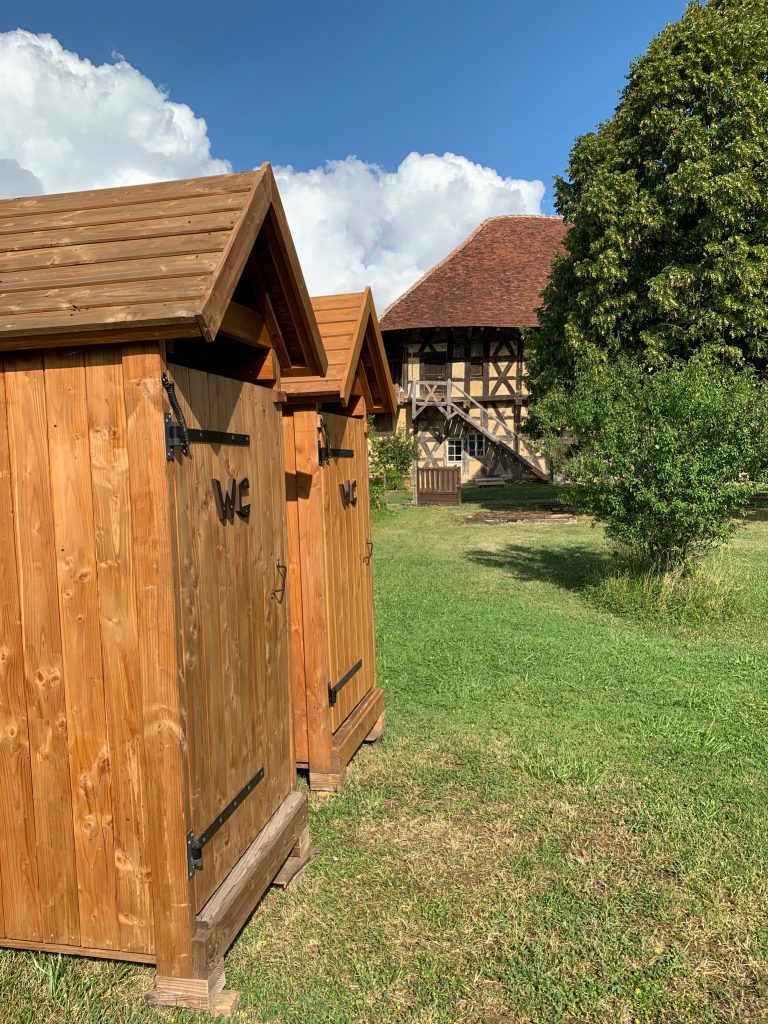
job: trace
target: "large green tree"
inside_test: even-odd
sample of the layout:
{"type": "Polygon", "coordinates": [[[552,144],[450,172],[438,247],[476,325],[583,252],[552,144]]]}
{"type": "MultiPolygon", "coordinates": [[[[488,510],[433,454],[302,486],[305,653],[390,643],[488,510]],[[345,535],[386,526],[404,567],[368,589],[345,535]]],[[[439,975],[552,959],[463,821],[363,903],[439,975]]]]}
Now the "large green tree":
{"type": "Polygon", "coordinates": [[[595,131],[579,138],[572,151],[566,177],[556,180],[556,208],[571,225],[566,253],[555,262],[531,356],[531,373],[537,397],[571,381],[581,363],[609,362],[619,353],[637,357],[648,367],[658,367],[706,348],[765,370],[768,353],[768,0],[709,0],[708,4],[691,3],[682,19],[664,29],[632,66],[615,115],[595,131]]]}

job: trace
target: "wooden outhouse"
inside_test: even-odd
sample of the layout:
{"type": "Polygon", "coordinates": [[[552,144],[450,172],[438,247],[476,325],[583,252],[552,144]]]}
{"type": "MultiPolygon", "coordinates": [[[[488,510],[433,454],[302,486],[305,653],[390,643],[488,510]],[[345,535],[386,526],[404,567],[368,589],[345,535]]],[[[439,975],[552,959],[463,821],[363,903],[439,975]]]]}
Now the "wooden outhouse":
{"type": "Polygon", "coordinates": [[[295,787],[289,638],[280,369],[324,372],[323,349],[269,165],[252,173],[0,202],[0,945],[156,963],[156,1002],[224,1010],[235,997],[223,991],[223,955],[265,890],[291,857],[296,865],[307,851],[307,800],[295,787]]]}
{"type": "Polygon", "coordinates": [[[328,296],[311,299],[329,362],[324,377],[291,369],[282,380],[288,401],[283,410],[288,508],[296,756],[298,767],[307,768],[311,789],[334,790],[344,784],[347,764],[363,741],[377,739],[383,730],[384,696],[377,684],[372,585],[373,542],[371,536],[368,461],[367,413],[395,411],[394,393],[371,293],[369,289],[362,293],[328,296]]]}

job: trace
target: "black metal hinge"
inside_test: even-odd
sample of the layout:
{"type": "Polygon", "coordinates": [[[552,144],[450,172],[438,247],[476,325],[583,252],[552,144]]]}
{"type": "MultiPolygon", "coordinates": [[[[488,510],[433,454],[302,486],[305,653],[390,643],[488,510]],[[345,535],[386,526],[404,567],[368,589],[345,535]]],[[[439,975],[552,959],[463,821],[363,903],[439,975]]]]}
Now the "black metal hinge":
{"type": "Polygon", "coordinates": [[[338,693],[363,666],[363,662],[361,658],[335,685],[329,683],[329,706],[332,707],[336,706],[338,693]]]}
{"type": "Polygon", "coordinates": [[[175,383],[164,373],[162,379],[163,386],[167,393],[174,416],[169,413],[164,414],[166,459],[171,462],[174,458],[174,448],[180,447],[184,455],[189,455],[189,445],[193,443],[203,443],[236,446],[250,446],[250,435],[221,431],[196,429],[188,427],[175,392],[175,383]]]}
{"type": "Polygon", "coordinates": [[[237,794],[210,825],[196,838],[191,830],[187,835],[186,840],[188,871],[188,877],[192,878],[197,870],[202,870],[203,866],[202,853],[204,847],[225,823],[243,801],[255,788],[264,777],[264,771],[263,766],[237,794]]]}
{"type": "Polygon", "coordinates": [[[326,465],[330,462],[331,458],[353,458],[355,453],[353,449],[336,448],[332,448],[330,444],[330,431],[326,422],[321,418],[320,425],[320,429],[323,435],[324,443],[318,443],[318,457],[320,466],[326,465]]]}

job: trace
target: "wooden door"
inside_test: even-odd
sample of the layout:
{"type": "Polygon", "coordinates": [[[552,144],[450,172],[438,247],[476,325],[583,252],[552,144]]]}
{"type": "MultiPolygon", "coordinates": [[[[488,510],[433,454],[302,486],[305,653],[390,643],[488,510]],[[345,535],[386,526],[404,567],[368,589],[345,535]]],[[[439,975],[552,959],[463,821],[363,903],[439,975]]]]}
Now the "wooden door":
{"type": "Polygon", "coordinates": [[[331,449],[351,450],[352,457],[332,456],[322,472],[324,513],[330,684],[336,689],[335,703],[331,708],[332,729],[334,733],[376,682],[373,616],[372,559],[366,423],[363,419],[323,413],[331,449]]]}
{"type": "Polygon", "coordinates": [[[191,443],[188,456],[176,453],[174,470],[182,626],[187,702],[192,835],[199,837],[263,769],[263,778],[247,793],[202,850],[202,869],[194,874],[195,904],[198,911],[224,878],[292,788],[293,770],[288,664],[287,595],[280,590],[286,558],[284,530],[285,510],[281,416],[269,389],[171,365],[177,396],[189,427],[249,435],[249,446],[207,443],[191,443]]]}

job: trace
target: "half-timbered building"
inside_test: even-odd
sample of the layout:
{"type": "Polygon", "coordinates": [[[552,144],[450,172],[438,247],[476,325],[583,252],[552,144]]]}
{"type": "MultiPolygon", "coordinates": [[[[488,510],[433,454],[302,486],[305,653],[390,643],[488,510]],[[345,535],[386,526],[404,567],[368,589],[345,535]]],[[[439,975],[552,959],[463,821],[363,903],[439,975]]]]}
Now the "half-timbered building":
{"type": "Polygon", "coordinates": [[[548,462],[520,432],[529,399],[522,328],[538,326],[536,311],[556,251],[561,245],[566,229],[560,217],[536,216],[501,216],[484,221],[468,238],[389,306],[381,321],[392,377],[401,387],[401,403],[396,418],[378,424],[380,429],[406,427],[420,442],[420,467],[460,466],[463,482],[524,479],[550,480],[548,462]]]}

